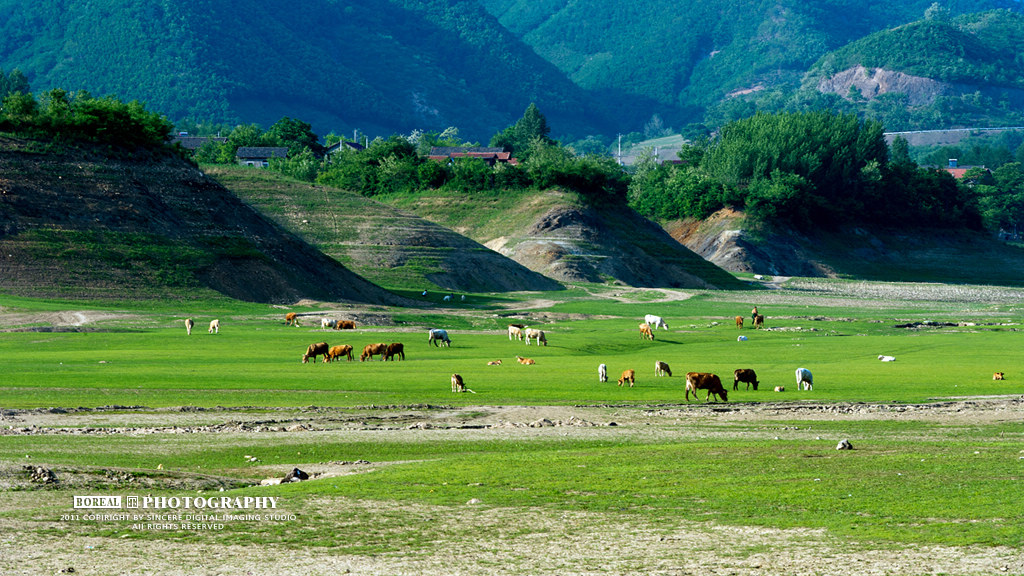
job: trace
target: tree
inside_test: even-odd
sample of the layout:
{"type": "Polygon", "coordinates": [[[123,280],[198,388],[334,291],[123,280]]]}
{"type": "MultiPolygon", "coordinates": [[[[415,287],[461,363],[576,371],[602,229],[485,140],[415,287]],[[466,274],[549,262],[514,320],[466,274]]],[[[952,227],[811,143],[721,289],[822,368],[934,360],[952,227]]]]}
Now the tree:
{"type": "Polygon", "coordinates": [[[546,119],[535,104],[531,103],[524,113],[523,117],[514,124],[492,137],[490,145],[494,147],[503,147],[521,160],[525,160],[529,157],[531,144],[538,139],[542,145],[547,145],[557,144],[549,137],[550,129],[546,119]]]}
{"type": "Polygon", "coordinates": [[[276,139],[278,144],[289,148],[289,156],[299,156],[306,148],[317,155],[323,154],[324,147],[320,145],[318,136],[312,130],[311,125],[305,122],[287,117],[284,117],[271,126],[267,133],[268,137],[276,139]]]}

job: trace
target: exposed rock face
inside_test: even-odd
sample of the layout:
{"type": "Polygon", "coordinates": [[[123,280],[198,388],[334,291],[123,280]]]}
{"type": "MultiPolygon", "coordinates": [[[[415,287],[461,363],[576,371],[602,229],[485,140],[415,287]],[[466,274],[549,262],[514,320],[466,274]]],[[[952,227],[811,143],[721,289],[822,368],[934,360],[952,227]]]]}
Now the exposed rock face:
{"type": "Polygon", "coordinates": [[[906,94],[909,106],[926,106],[932,104],[938,96],[958,96],[977,93],[990,95],[999,99],[1008,99],[1014,105],[1018,106],[1024,103],[1024,90],[1009,87],[980,84],[942,82],[934,79],[881,68],[867,68],[863,66],[857,66],[820,80],[817,87],[820,92],[837,94],[844,97],[848,95],[851,87],[857,89],[863,98],[869,100],[884,94],[906,94]]]}
{"type": "Polygon", "coordinates": [[[672,239],[662,228],[623,205],[593,206],[581,207],[566,204],[554,206],[543,213],[525,230],[488,241],[487,245],[531,269],[563,282],[585,281],[590,282],[618,281],[626,285],[647,287],[724,288],[736,285],[735,279],[720,268],[712,265],[672,239]]]}
{"type": "Polygon", "coordinates": [[[704,258],[729,271],[760,274],[794,276],[831,276],[832,271],[808,254],[796,238],[777,235],[768,235],[755,240],[743,226],[743,215],[730,209],[722,209],[704,221],[688,220],[672,222],[665,227],[672,237],[704,258]]]}
{"type": "Polygon", "coordinates": [[[834,93],[845,97],[849,92],[851,86],[856,88],[865,99],[871,99],[882,94],[893,93],[902,93],[907,95],[911,106],[919,106],[931,104],[939,96],[957,91],[953,85],[926,78],[880,68],[868,69],[861,65],[838,73],[831,77],[822,79],[818,85],[818,90],[824,93],[834,93]]]}

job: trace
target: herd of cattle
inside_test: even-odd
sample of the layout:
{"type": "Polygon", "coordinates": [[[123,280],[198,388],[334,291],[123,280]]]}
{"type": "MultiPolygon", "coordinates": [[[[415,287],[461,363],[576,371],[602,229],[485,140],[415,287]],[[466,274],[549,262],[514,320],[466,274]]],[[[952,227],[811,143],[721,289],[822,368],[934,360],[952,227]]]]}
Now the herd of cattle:
{"type": "MultiPolygon", "coordinates": [[[[718,375],[711,373],[689,372],[686,376],[685,398],[688,402],[691,392],[697,400],[698,391],[706,391],[705,402],[713,397],[727,402],[727,392],[718,375]]],[[[324,341],[308,345],[301,359],[302,363],[316,362],[316,357],[321,357],[324,364],[344,357],[349,361],[354,361],[353,346],[346,344],[330,346],[324,341]]],[[[360,361],[372,360],[376,355],[382,361],[405,360],[404,344],[400,342],[367,344],[362,350],[360,361]]],[[[533,341],[537,346],[547,346],[547,338],[543,330],[529,328],[522,324],[508,324],[508,340],[524,341],[527,346],[533,341]]],[[[668,330],[668,326],[662,317],[648,314],[639,326],[641,337],[654,340],[654,331],[658,329],[668,330]]],[[[734,370],[733,391],[739,390],[739,383],[745,383],[747,391],[752,386],[756,392],[759,384],[755,370],[748,368],[734,370]]],[[[355,330],[355,321],[321,318],[321,330],[355,330]]],[[[435,346],[450,347],[451,338],[445,329],[429,329],[427,342],[435,346]]],[[[811,390],[813,386],[813,377],[810,370],[802,367],[795,371],[797,389],[811,390]]],[[[623,371],[618,381],[619,387],[627,383],[631,387],[635,386],[636,372],[632,368],[623,371]]],[[[461,375],[453,372],[451,379],[453,392],[473,392],[467,388],[461,375]]],[[[655,361],[655,376],[672,376],[671,368],[665,361],[655,361]]],[[[299,327],[299,318],[296,313],[290,312],[285,315],[285,324],[299,327]]],[[[598,382],[608,382],[607,365],[602,363],[598,368],[598,382]]],[[[212,334],[219,334],[220,322],[216,319],[210,322],[208,331],[212,334]]],[[[516,355],[517,362],[524,365],[535,365],[535,360],[516,355]]],[[[755,328],[763,327],[764,317],[755,313],[753,317],[755,328]]],[[[184,323],[190,336],[195,322],[189,317],[184,323]]],[[[737,328],[743,328],[743,317],[736,316],[737,328]]],[[[894,361],[892,356],[878,356],[881,361],[894,361]]],[[[488,361],[488,365],[501,365],[501,360],[488,361]]],[[[777,385],[774,390],[780,393],[785,388],[777,385]]],[[[1002,379],[1002,373],[996,373],[994,379],[1002,379]]]]}

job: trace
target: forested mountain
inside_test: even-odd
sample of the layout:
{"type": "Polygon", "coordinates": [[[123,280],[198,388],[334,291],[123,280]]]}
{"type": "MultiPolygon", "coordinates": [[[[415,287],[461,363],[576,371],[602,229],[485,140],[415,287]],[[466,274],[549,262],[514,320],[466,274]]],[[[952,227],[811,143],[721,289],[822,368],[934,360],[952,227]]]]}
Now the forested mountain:
{"type": "Polygon", "coordinates": [[[910,0],[900,3],[871,0],[636,0],[628,3],[599,0],[310,0],[283,4],[264,0],[0,0],[0,70],[24,72],[34,91],[61,88],[141,100],[175,120],[269,125],[285,116],[310,122],[319,134],[363,131],[373,136],[458,127],[464,140],[484,142],[515,120],[532,101],[550,120],[554,138],[573,139],[624,132],[714,128],[757,111],[801,111],[827,108],[880,120],[890,129],[948,126],[962,121],[998,123],[1016,118],[1014,97],[990,89],[1017,88],[1023,65],[1016,56],[1024,31],[1018,0],[910,0]],[[852,93],[839,72],[877,67],[889,73],[976,88],[980,98],[971,99],[972,90],[932,91],[943,99],[917,102],[897,91],[852,93]]]}
{"type": "Polygon", "coordinates": [[[371,0],[356,2],[323,0],[283,3],[266,0],[43,0],[0,0],[0,69],[21,69],[38,92],[56,87],[141,100],[174,119],[269,125],[285,116],[304,119],[321,134],[359,129],[374,135],[458,126],[467,139],[485,140],[534,102],[557,120],[562,131],[610,129],[609,123],[589,103],[585,93],[501,26],[473,0],[371,0]]]}
{"type": "MultiPolygon", "coordinates": [[[[912,0],[893,4],[871,0],[647,0],[642,2],[614,3],[600,0],[579,0],[574,2],[538,2],[534,0],[479,0],[502,23],[585,89],[616,91],[622,95],[654,99],[660,106],[665,122],[678,127],[681,122],[701,120],[703,109],[731,102],[736,96],[770,95],[773,102],[761,96],[759,106],[762,110],[783,109],[784,102],[798,88],[805,71],[825,54],[878,31],[923,19],[934,0],[912,0]]],[[[974,13],[1002,7],[1020,11],[1020,3],[1012,0],[951,1],[942,3],[951,15],[974,13]]],[[[927,46],[917,44],[888,46],[890,51],[920,54],[927,46]]],[[[735,98],[733,106],[752,98],[735,98]]],[[[958,66],[956,62],[946,62],[946,68],[958,66]]],[[[739,106],[739,112],[751,111],[749,107],[739,106]]],[[[738,114],[727,109],[718,114],[738,114]]]]}

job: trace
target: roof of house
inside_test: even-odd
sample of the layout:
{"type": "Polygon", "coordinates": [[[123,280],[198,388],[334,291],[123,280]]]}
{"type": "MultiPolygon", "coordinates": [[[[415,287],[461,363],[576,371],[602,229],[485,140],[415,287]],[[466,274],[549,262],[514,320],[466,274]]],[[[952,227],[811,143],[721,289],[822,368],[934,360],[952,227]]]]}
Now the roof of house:
{"type": "Polygon", "coordinates": [[[429,156],[462,156],[482,154],[492,155],[504,153],[508,154],[503,147],[432,147],[429,156]]]}
{"type": "Polygon", "coordinates": [[[352,150],[356,151],[360,151],[365,149],[366,147],[356,142],[346,141],[340,141],[326,148],[326,153],[333,153],[339,150],[343,146],[352,150]]]}
{"type": "Polygon", "coordinates": [[[177,135],[171,138],[171,144],[177,143],[184,148],[193,151],[198,149],[208,142],[222,143],[227,141],[226,137],[189,136],[188,136],[177,135]]]}
{"type": "Polygon", "coordinates": [[[236,157],[242,159],[257,159],[280,158],[287,158],[288,149],[285,147],[239,147],[236,153],[236,157]]]}

